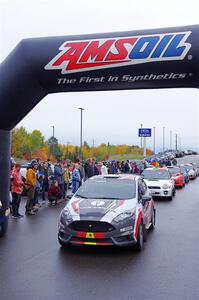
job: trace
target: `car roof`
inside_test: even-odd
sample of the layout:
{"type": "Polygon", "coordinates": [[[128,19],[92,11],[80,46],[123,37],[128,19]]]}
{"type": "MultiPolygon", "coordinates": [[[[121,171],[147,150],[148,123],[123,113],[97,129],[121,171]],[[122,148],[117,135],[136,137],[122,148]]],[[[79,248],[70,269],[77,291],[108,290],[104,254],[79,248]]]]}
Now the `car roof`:
{"type": "Polygon", "coordinates": [[[90,179],[98,181],[97,180],[107,179],[111,179],[119,181],[126,180],[130,180],[135,181],[139,178],[141,178],[141,176],[132,174],[110,174],[106,175],[97,175],[90,178],[90,179]]]}
{"type": "Polygon", "coordinates": [[[160,170],[164,170],[168,171],[168,168],[166,167],[157,167],[159,168],[154,167],[150,167],[145,169],[146,170],[152,170],[156,171],[160,170]]]}

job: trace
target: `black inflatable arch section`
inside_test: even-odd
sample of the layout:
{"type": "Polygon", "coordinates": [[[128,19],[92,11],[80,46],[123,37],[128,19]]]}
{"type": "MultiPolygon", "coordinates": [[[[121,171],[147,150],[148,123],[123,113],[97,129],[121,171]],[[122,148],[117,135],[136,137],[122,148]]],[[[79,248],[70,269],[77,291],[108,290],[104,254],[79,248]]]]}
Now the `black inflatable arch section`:
{"type": "Polygon", "coordinates": [[[8,207],[9,191],[10,151],[10,131],[37,103],[49,93],[66,92],[133,89],[162,88],[198,88],[199,80],[199,25],[138,31],[97,34],[91,35],[52,37],[27,39],[21,41],[0,66],[0,198],[4,209],[8,207]]]}

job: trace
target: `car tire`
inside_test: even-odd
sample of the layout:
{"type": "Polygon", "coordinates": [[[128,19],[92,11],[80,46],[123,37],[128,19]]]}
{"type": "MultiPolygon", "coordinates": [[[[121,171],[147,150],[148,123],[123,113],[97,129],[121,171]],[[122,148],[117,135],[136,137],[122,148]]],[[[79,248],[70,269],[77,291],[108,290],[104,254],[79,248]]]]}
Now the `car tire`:
{"type": "MultiPolygon", "coordinates": [[[[176,194],[176,188],[174,188],[173,191],[173,196],[177,195],[176,194]]],[[[172,199],[171,198],[171,200],[172,200],[172,199]]]]}
{"type": "Polygon", "coordinates": [[[3,237],[5,234],[7,230],[8,226],[8,218],[6,218],[6,220],[0,224],[0,237],[3,237]]]}
{"type": "Polygon", "coordinates": [[[152,230],[156,229],[155,228],[156,218],[156,212],[154,208],[153,213],[151,220],[151,225],[149,229],[152,230]]]}
{"type": "Polygon", "coordinates": [[[173,199],[173,196],[171,196],[166,198],[170,201],[174,200],[173,199]]]}
{"type": "Polygon", "coordinates": [[[136,246],[135,244],[135,249],[139,252],[143,250],[144,238],[144,234],[143,223],[141,222],[139,226],[138,232],[138,236],[136,246]]]}
{"type": "Polygon", "coordinates": [[[61,247],[65,248],[71,245],[69,244],[67,244],[63,242],[58,238],[59,243],[61,247]]]}

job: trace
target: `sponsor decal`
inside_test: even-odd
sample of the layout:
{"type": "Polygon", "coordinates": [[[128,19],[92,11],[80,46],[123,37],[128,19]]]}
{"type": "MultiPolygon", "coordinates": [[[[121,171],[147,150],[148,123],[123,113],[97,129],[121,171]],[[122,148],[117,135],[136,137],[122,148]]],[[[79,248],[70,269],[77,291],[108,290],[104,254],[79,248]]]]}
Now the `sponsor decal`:
{"type": "Polygon", "coordinates": [[[146,35],[122,37],[108,38],[84,40],[65,41],[59,48],[60,52],[45,66],[45,70],[61,70],[61,74],[67,74],[79,72],[88,71],[107,68],[111,68],[160,61],[179,60],[183,60],[191,48],[191,44],[186,42],[191,32],[191,31],[170,33],[146,35]]]}

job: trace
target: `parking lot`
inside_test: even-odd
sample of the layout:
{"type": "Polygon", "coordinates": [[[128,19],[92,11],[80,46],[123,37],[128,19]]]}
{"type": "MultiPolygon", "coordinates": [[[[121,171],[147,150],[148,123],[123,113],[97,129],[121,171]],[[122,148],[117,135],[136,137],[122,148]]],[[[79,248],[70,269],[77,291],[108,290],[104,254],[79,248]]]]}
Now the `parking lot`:
{"type": "MultiPolygon", "coordinates": [[[[60,299],[123,299],[151,299],[155,300],[164,299],[197,299],[199,291],[198,283],[199,271],[199,243],[198,239],[199,221],[198,199],[199,189],[199,179],[192,181],[183,189],[178,190],[175,197],[172,201],[156,200],[157,218],[157,223],[155,231],[149,233],[147,242],[144,251],[139,253],[131,249],[99,248],[73,248],[63,249],[59,247],[57,240],[57,229],[59,213],[64,204],[51,207],[47,205],[41,209],[36,217],[26,217],[20,220],[11,219],[7,236],[1,240],[0,249],[0,275],[1,299],[39,299],[43,300],[60,299]]],[[[180,158],[181,162],[196,160],[199,156],[180,158]]]]}

